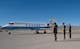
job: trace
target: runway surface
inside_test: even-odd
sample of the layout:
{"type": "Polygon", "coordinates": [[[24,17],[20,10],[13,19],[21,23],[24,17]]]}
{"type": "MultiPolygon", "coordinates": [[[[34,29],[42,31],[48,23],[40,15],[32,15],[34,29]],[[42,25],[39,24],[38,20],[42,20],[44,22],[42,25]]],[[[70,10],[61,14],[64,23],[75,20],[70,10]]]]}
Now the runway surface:
{"type": "Polygon", "coordinates": [[[61,33],[60,33],[57,35],[58,39],[58,40],[56,43],[54,40],[54,35],[52,33],[42,34],[44,33],[36,34],[35,35],[35,31],[12,31],[10,36],[8,33],[9,32],[0,32],[0,49],[79,49],[80,47],[80,32],[74,32],[72,33],[72,37],[70,40],[69,37],[68,32],[66,35],[66,40],[64,40],[61,33]]]}

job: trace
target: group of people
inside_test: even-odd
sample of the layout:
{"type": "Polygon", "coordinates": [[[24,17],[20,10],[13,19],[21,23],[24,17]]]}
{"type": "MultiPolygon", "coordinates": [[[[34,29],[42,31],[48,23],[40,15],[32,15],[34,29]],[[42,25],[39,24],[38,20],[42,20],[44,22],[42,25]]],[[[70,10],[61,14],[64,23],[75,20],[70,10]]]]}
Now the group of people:
{"type": "MultiPolygon", "coordinates": [[[[55,22],[53,26],[54,40],[57,41],[57,33],[58,29],[57,31],[58,26],[55,22]]],[[[62,23],[62,29],[63,39],[66,39],[66,28],[65,23],[62,23]]],[[[68,29],[69,27],[68,31],[69,29],[69,37],[71,40],[71,25],[69,23],[68,29]]]]}

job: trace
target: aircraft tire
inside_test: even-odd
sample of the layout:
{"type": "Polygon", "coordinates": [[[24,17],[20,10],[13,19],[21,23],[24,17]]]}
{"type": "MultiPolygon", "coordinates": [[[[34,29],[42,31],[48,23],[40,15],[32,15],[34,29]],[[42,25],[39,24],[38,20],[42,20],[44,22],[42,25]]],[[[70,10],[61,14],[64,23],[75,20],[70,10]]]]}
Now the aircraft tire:
{"type": "Polygon", "coordinates": [[[36,33],[39,34],[38,30],[36,30],[36,33]]]}
{"type": "Polygon", "coordinates": [[[44,30],[44,34],[46,34],[46,30],[44,30]]]}

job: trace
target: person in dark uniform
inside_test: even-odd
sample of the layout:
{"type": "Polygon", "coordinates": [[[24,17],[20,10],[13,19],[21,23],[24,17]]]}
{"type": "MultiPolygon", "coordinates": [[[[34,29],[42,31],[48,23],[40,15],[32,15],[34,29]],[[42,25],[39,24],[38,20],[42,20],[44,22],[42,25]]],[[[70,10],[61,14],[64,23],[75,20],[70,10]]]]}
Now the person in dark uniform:
{"type": "Polygon", "coordinates": [[[54,24],[53,29],[54,36],[54,40],[57,41],[57,30],[58,26],[55,22],[54,24]]]}
{"type": "Polygon", "coordinates": [[[62,23],[62,34],[64,39],[66,39],[66,35],[64,34],[66,34],[66,30],[65,27],[66,29],[65,23],[62,23]]]}
{"type": "Polygon", "coordinates": [[[69,24],[69,37],[71,40],[71,24],[69,24]]]}

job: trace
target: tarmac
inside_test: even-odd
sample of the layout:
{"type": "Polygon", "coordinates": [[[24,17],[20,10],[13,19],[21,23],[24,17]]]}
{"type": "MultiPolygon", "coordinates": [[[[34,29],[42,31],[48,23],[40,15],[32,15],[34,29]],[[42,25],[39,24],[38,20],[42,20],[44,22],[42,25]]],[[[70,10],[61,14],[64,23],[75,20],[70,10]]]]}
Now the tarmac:
{"type": "Polygon", "coordinates": [[[29,31],[31,30],[27,31],[29,30],[25,31],[9,31],[11,32],[10,36],[8,33],[10,32],[0,32],[0,49],[79,49],[80,47],[80,32],[79,31],[77,32],[72,32],[72,37],[73,38],[69,39],[69,34],[67,33],[66,35],[66,39],[64,41],[62,34],[60,33],[58,33],[57,38],[58,38],[56,43],[54,40],[54,36],[53,33],[49,32],[45,34],[41,33],[39,34],[35,34],[35,31],[29,31]]]}

